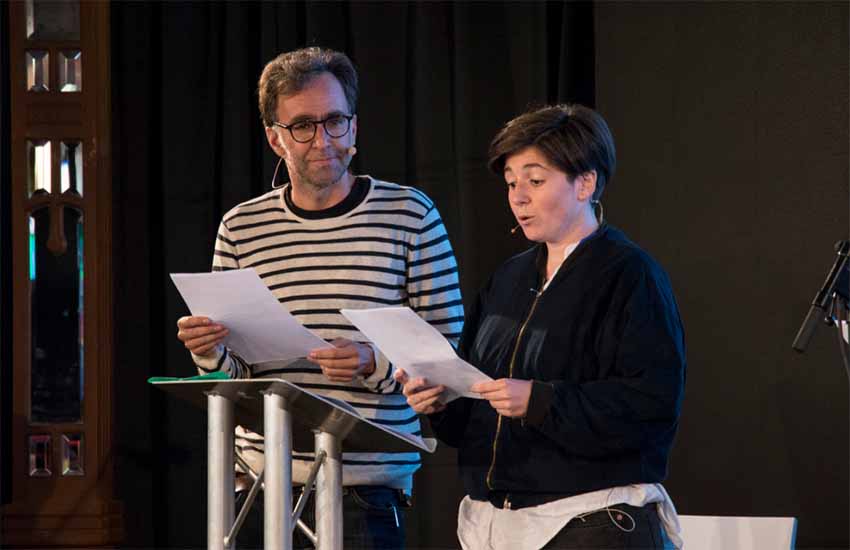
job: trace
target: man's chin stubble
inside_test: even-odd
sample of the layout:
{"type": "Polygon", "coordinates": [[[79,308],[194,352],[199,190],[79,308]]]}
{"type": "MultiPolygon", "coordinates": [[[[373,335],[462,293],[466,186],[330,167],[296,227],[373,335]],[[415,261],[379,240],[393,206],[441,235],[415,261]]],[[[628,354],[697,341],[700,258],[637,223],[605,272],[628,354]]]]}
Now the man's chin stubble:
{"type": "Polygon", "coordinates": [[[336,178],[331,181],[316,181],[306,175],[302,173],[300,179],[306,186],[318,191],[326,189],[338,183],[344,176],[348,172],[348,167],[344,168],[336,178]]]}

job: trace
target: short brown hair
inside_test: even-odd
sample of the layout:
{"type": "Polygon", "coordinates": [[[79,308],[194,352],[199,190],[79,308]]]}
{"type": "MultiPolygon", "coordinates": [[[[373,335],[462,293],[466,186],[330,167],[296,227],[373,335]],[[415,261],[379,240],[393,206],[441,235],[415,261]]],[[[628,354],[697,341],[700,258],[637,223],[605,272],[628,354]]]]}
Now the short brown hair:
{"type": "Polygon", "coordinates": [[[336,77],[343,89],[351,114],[355,114],[358,92],[358,78],[357,73],[350,59],[343,53],[318,47],[309,47],[281,54],[266,65],[258,81],[259,109],[264,125],[269,128],[276,120],[277,99],[279,95],[289,95],[297,93],[305,87],[310,80],[325,72],[329,73],[336,77]]]}
{"type": "Polygon", "coordinates": [[[527,147],[536,146],[546,158],[571,178],[595,169],[597,176],[596,191],[591,199],[598,200],[616,168],[616,153],[612,135],[604,119],[595,111],[579,104],[559,104],[531,110],[511,120],[499,131],[490,144],[488,165],[491,171],[502,176],[507,157],[527,147]]]}

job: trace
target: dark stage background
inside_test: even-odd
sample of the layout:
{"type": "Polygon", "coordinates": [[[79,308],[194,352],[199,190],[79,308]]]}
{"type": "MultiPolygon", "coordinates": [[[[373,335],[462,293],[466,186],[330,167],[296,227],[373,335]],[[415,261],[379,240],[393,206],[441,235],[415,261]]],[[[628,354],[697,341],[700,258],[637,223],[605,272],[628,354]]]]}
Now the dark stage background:
{"type": "Polygon", "coordinates": [[[848,3],[783,3],[599,4],[595,12],[597,105],[609,120],[619,144],[620,172],[606,196],[609,217],[658,258],[672,276],[685,323],[689,368],[683,415],[667,487],[682,514],[798,516],[798,548],[848,548],[848,385],[833,332],[820,328],[805,356],[789,349],[800,323],[834,259],[833,242],[848,236],[850,197],[848,190],[848,3]]]}
{"type": "MultiPolygon", "coordinates": [[[[203,547],[205,534],[205,421],[203,413],[150,390],[143,381],[150,375],[186,376],[195,370],[175,336],[175,320],[187,310],[168,279],[168,272],[208,271],[218,221],[229,208],[268,189],[275,161],[266,144],[256,106],[256,80],[265,62],[281,51],[314,44],[345,50],[359,67],[361,82],[357,171],[421,188],[437,202],[455,247],[467,301],[496,265],[528,244],[508,233],[512,223],[503,183],[485,171],[486,146],[500,125],[532,104],[570,100],[597,106],[610,123],[619,151],[619,169],[604,197],[607,218],[655,255],[670,273],[685,321],[689,363],[687,394],[667,487],[682,514],[793,516],[800,518],[799,548],[848,547],[848,385],[832,335],[820,329],[806,355],[794,355],[789,344],[832,260],[832,242],[848,236],[848,5],[844,3],[769,4],[531,3],[198,3],[112,4],[117,383],[117,497],[124,502],[129,546],[171,548],[203,547]]],[[[459,488],[452,449],[441,448],[417,474],[414,512],[408,515],[410,548],[453,548],[459,488]]],[[[260,519],[252,516],[242,544],[259,543],[260,519]]]]}

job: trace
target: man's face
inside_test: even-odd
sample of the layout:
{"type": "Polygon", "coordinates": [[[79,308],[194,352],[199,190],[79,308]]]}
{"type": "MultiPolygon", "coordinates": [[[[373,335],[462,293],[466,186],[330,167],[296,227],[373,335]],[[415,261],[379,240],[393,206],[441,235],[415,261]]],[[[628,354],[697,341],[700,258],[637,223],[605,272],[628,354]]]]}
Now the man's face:
{"type": "MultiPolygon", "coordinates": [[[[357,126],[355,117],[347,134],[339,138],[333,138],[329,136],[322,125],[317,125],[314,139],[302,144],[295,140],[289,130],[275,126],[266,129],[268,141],[275,152],[285,160],[293,185],[304,185],[322,189],[329,187],[338,182],[346,172],[351,160],[348,150],[355,142],[357,126]]],[[[323,73],[310,80],[302,90],[292,95],[278,97],[276,113],[277,121],[288,126],[304,120],[323,120],[334,115],[351,115],[343,89],[336,77],[329,73],[323,73]]]]}

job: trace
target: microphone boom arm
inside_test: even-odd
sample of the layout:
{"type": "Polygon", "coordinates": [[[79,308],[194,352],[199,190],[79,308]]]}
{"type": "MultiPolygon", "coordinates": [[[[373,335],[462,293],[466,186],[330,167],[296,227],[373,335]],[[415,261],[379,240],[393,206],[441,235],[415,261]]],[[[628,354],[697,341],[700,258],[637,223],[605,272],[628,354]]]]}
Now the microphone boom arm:
{"type": "MultiPolygon", "coordinates": [[[[831,301],[833,301],[837,282],[841,279],[844,272],[848,267],[848,252],[850,252],[850,241],[845,240],[837,242],[835,246],[836,254],[836,259],[823,285],[814,298],[807,314],[793,342],[792,347],[797,352],[804,352],[820,320],[824,320],[828,325],[830,321],[831,301]]],[[[839,289],[845,291],[841,294],[846,294],[848,289],[839,289]]]]}

